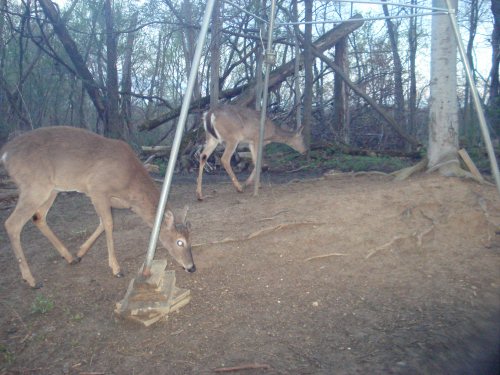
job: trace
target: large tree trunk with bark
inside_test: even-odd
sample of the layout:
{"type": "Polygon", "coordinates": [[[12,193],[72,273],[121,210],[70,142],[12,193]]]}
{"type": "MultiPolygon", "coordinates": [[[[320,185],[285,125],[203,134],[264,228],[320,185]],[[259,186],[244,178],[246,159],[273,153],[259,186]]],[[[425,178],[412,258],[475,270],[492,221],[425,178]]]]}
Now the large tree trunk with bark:
{"type": "MultiPolygon", "coordinates": [[[[428,164],[429,169],[438,169],[442,174],[449,175],[455,174],[459,166],[458,157],[458,140],[459,131],[456,75],[457,69],[457,43],[448,14],[441,14],[432,16],[431,53],[430,109],[429,129],[428,164]]],[[[433,0],[433,7],[445,8],[447,4],[442,0],[433,0]]],[[[458,0],[451,0],[452,6],[456,9],[458,0]]]]}

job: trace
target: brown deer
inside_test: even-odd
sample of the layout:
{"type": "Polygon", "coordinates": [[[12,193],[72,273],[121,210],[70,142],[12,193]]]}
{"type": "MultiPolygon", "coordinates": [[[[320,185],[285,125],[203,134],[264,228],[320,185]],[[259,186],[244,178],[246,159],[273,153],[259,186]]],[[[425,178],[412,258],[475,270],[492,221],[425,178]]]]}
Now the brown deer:
{"type": "MultiPolygon", "coordinates": [[[[217,107],[204,113],[203,118],[206,137],[206,142],[200,157],[199,173],[197,181],[197,189],[196,191],[198,200],[203,200],[202,189],[202,177],[205,165],[208,159],[219,143],[225,143],[225,148],[221,162],[231,179],[233,184],[238,192],[242,192],[243,188],[239,182],[230,165],[230,161],[239,143],[247,143],[250,150],[254,167],[244,186],[250,185],[254,181],[260,123],[260,113],[250,108],[226,104],[217,107]]],[[[270,119],[266,119],[263,144],[266,145],[273,142],[286,144],[302,154],[305,153],[306,149],[302,135],[302,128],[295,132],[284,130],[274,124],[270,119]]]]}
{"type": "MultiPolygon", "coordinates": [[[[33,288],[41,287],[42,283],[36,283],[26,260],[21,244],[21,231],[30,218],[42,233],[54,246],[70,265],[79,262],[102,232],[105,232],[108,251],[108,263],[115,277],[123,277],[115,253],[113,239],[113,222],[111,208],[128,208],[140,216],[149,226],[153,225],[160,194],[156,185],[132,150],[125,142],[109,139],[85,130],[63,126],[42,128],[23,134],[15,138],[3,147],[0,154],[8,173],[19,189],[19,199],[14,210],[5,222],[5,227],[8,235],[23,278],[33,288]],[[57,195],[60,191],[76,191],[86,194],[90,199],[100,219],[100,223],[94,232],[81,246],[75,258],[47,225],[46,216],[57,195]]],[[[167,207],[160,233],[159,239],[175,260],[189,272],[194,272],[196,268],[192,258],[189,234],[189,224],[185,219],[185,213],[180,222],[174,221],[174,215],[171,209],[167,207]]]]}

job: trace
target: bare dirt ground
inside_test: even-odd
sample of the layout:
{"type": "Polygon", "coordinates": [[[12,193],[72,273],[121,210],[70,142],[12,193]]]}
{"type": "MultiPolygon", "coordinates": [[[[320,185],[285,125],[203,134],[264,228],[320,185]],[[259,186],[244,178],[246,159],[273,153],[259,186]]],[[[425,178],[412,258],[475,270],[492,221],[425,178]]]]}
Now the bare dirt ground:
{"type": "MultiPolygon", "coordinates": [[[[115,211],[115,242],[125,278],[113,278],[107,265],[105,240],[102,236],[88,255],[76,266],[68,266],[31,223],[23,231],[23,244],[34,275],[46,285],[36,292],[23,283],[3,227],[0,232],[0,374],[215,374],[216,368],[242,366],[237,374],[495,374],[499,372],[500,324],[500,202],[496,188],[464,180],[427,175],[396,183],[386,176],[345,174],[324,178],[274,183],[265,180],[258,198],[250,191],[237,194],[224,173],[205,184],[206,201],[196,202],[194,183],[175,178],[170,201],[177,209],[188,203],[197,272],[189,275],[170,261],[169,268],[176,270],[178,286],[191,289],[192,301],[165,321],[146,328],[114,318],[113,310],[144,259],[150,230],[130,211],[115,211]],[[260,369],[243,369],[248,364],[262,365],[260,369]]],[[[61,194],[49,215],[49,222],[70,249],[76,250],[98,223],[89,199],[77,194],[61,194]]],[[[11,210],[0,210],[0,219],[3,223],[11,210]]],[[[156,258],[166,258],[166,250],[158,250],[156,258]]]]}

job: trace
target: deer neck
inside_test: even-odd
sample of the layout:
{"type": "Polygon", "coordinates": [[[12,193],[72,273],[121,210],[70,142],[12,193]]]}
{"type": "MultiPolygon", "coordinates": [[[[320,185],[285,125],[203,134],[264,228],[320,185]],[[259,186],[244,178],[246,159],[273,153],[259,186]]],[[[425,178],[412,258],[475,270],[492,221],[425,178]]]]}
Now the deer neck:
{"type": "Polygon", "coordinates": [[[269,143],[273,142],[280,143],[289,144],[289,142],[293,137],[296,133],[289,131],[285,130],[275,125],[273,125],[272,130],[269,137],[266,137],[266,141],[269,143]]]}
{"type": "Polygon", "coordinates": [[[153,225],[160,196],[160,193],[153,180],[148,175],[143,179],[137,179],[134,183],[134,188],[130,196],[130,208],[150,226],[153,225]]]}

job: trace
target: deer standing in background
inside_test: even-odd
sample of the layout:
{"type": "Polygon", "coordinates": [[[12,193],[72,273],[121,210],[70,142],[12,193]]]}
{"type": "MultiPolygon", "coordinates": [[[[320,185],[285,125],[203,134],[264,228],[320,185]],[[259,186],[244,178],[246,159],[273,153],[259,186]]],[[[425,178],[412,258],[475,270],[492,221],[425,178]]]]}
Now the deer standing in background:
{"type": "MultiPolygon", "coordinates": [[[[230,161],[239,143],[247,143],[251,153],[253,165],[254,166],[250,175],[243,186],[249,186],[254,181],[260,123],[260,112],[249,108],[232,105],[222,105],[204,113],[203,118],[206,137],[206,142],[203,150],[200,156],[199,171],[196,191],[198,200],[203,200],[202,189],[202,176],[206,162],[219,143],[225,143],[225,149],[221,159],[221,162],[231,179],[233,184],[238,192],[242,192],[243,188],[239,182],[230,165],[230,161]]],[[[287,131],[275,125],[270,119],[266,119],[265,126],[263,146],[273,142],[286,144],[300,153],[305,153],[306,149],[300,129],[296,132],[287,131]]]]}
{"type": "MultiPolygon", "coordinates": [[[[21,231],[30,218],[41,232],[54,246],[70,265],[78,263],[102,232],[105,232],[108,251],[108,263],[114,275],[118,277],[123,276],[115,254],[113,238],[113,222],[111,208],[128,208],[140,216],[149,226],[153,226],[160,195],[158,188],[130,147],[125,142],[109,139],[82,129],[61,126],[42,128],[18,136],[4,146],[0,154],[8,173],[19,189],[19,199],[14,210],[5,222],[5,227],[8,235],[23,278],[33,288],[42,287],[41,283],[36,283],[25,257],[21,244],[21,231]],[[100,223],[94,232],[83,244],[75,257],[71,254],[49,227],[46,221],[46,216],[57,195],[60,191],[76,191],[86,194],[90,199],[100,219],[100,223]]],[[[180,222],[176,223],[171,209],[167,207],[160,233],[160,241],[178,263],[189,272],[194,272],[196,268],[193,261],[189,236],[189,224],[183,215],[180,222]]]]}

